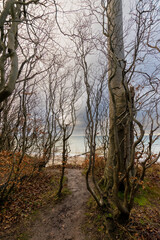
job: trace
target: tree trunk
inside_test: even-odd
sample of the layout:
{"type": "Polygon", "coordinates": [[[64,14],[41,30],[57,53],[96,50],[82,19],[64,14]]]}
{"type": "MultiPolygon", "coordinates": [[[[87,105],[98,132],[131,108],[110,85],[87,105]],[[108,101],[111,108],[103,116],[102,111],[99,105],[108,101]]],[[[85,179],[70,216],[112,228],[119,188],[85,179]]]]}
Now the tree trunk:
{"type": "Polygon", "coordinates": [[[130,148],[128,148],[127,142],[131,142],[130,141],[128,133],[130,132],[129,128],[131,127],[130,121],[128,117],[127,104],[127,88],[125,78],[124,70],[125,66],[124,57],[123,29],[122,0],[109,0],[106,12],[108,21],[108,33],[107,37],[108,43],[108,64],[109,68],[108,75],[108,82],[110,98],[109,115],[110,126],[109,127],[109,147],[106,165],[104,174],[105,180],[107,184],[107,188],[112,187],[113,183],[113,167],[117,167],[119,171],[123,173],[125,169],[126,163],[128,161],[130,148]]]}
{"type": "Polygon", "coordinates": [[[67,160],[67,155],[66,157],[67,150],[67,146],[66,148],[67,143],[66,132],[66,128],[64,125],[63,132],[63,145],[62,160],[62,169],[60,181],[59,185],[59,189],[57,195],[59,197],[60,197],[63,187],[64,177],[67,160]]]}

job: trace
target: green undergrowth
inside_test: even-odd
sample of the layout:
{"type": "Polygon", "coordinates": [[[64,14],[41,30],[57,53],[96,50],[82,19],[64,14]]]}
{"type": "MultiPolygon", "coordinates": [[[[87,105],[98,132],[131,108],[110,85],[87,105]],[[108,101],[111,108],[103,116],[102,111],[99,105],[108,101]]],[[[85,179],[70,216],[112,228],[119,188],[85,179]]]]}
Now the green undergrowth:
{"type": "MultiPolygon", "coordinates": [[[[159,239],[160,233],[160,164],[157,164],[151,167],[153,168],[148,169],[144,182],[142,186],[137,193],[134,200],[134,206],[131,212],[129,223],[127,225],[123,226],[117,223],[117,229],[115,232],[115,239],[120,239],[118,240],[124,239],[129,240],[133,239],[138,240],[142,239],[148,240],[155,239],[159,239]]],[[[92,239],[95,240],[106,240],[107,228],[105,222],[105,218],[109,217],[106,212],[105,214],[97,208],[95,201],[91,198],[88,202],[87,206],[86,215],[86,221],[84,226],[84,230],[86,233],[86,240],[92,239]]],[[[119,197],[123,200],[123,194],[119,192],[119,197]]]]}
{"type": "Polygon", "coordinates": [[[134,202],[140,206],[145,206],[149,204],[150,204],[150,203],[146,197],[142,195],[137,195],[137,197],[135,197],[134,202]]]}
{"type": "Polygon", "coordinates": [[[28,233],[22,233],[22,235],[21,233],[17,239],[18,240],[29,240],[30,236],[29,237],[28,233]]]}
{"type": "Polygon", "coordinates": [[[141,206],[152,205],[156,204],[160,204],[160,195],[159,182],[160,174],[159,172],[155,172],[155,174],[150,170],[148,173],[143,185],[139,190],[139,191],[134,200],[135,203],[141,206]],[[155,176],[153,179],[154,174],[155,176]]]}

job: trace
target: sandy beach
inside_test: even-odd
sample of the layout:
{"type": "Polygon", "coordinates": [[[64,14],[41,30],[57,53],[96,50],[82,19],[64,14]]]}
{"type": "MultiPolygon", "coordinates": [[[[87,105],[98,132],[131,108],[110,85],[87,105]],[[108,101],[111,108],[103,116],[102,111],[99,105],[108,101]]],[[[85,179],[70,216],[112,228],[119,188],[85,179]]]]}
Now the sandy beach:
{"type": "MultiPolygon", "coordinates": [[[[80,166],[84,163],[85,159],[86,156],[84,155],[72,155],[74,156],[70,155],[72,156],[68,156],[67,164],[72,165],[80,165],[80,166]]],[[[62,156],[60,155],[55,155],[54,162],[53,161],[51,158],[50,160],[47,164],[46,167],[48,167],[54,165],[61,165],[62,161],[62,156]]]]}

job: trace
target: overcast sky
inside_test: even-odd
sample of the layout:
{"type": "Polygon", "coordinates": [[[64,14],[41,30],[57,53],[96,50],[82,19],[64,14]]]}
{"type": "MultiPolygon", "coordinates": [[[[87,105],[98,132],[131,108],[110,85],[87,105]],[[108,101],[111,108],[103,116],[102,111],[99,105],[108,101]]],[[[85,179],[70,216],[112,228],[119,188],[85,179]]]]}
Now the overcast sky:
{"type": "MultiPolygon", "coordinates": [[[[72,26],[74,17],[76,18],[76,17],[78,13],[83,11],[85,5],[81,4],[85,2],[75,0],[69,1],[71,0],[67,0],[63,5],[64,6],[63,10],[68,10],[67,17],[68,23],[69,21],[72,26]],[[72,15],[71,13],[70,15],[70,11],[73,11],[72,15]],[[77,12],[75,11],[78,10],[77,12]]],[[[84,135],[86,122],[85,116],[86,106],[86,100],[85,95],[81,98],[80,103],[81,106],[77,113],[78,114],[77,119],[77,123],[73,135],[84,135]]],[[[129,18],[129,14],[132,3],[133,5],[133,0],[132,2],[129,0],[125,1],[125,0],[123,2],[123,6],[124,20],[125,18],[124,23],[129,18]]],[[[102,28],[99,24],[99,30],[102,31],[102,28]]],[[[94,57],[95,60],[93,61],[97,61],[96,57],[94,57]]],[[[62,27],[63,29],[63,26],[62,27]]],[[[93,59],[93,56],[92,57],[93,59]]]]}

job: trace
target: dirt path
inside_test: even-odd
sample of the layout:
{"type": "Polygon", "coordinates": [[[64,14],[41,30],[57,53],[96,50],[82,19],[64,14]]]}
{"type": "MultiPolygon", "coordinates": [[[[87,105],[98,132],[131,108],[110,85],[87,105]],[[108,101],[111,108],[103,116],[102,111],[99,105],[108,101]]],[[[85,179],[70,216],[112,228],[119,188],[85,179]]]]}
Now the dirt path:
{"type": "Polygon", "coordinates": [[[68,186],[72,193],[72,194],[67,197],[60,203],[53,208],[41,213],[39,219],[35,221],[35,222],[31,230],[31,240],[84,240],[85,238],[81,230],[81,225],[83,221],[85,209],[84,208],[86,202],[89,195],[86,188],[85,179],[82,175],[81,170],[77,169],[68,169],[67,172],[68,182],[68,186]]]}

